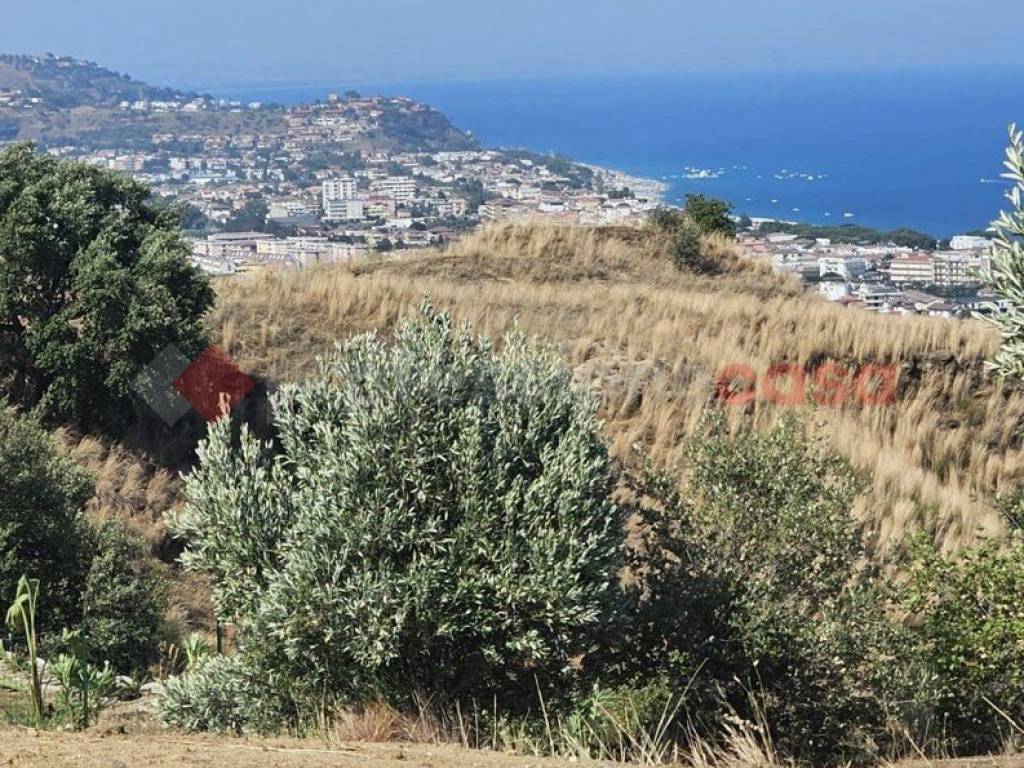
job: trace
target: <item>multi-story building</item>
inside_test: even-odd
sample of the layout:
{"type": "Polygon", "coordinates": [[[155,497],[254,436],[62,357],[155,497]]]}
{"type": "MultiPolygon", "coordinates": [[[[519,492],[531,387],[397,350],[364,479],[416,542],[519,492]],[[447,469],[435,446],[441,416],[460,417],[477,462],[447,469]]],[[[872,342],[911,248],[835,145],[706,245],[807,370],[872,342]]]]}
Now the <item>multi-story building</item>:
{"type": "Polygon", "coordinates": [[[366,253],[366,246],[329,241],[322,237],[290,237],[285,239],[277,239],[257,242],[257,254],[263,260],[269,262],[278,262],[302,268],[320,264],[327,264],[350,260],[366,253]]]}
{"type": "Polygon", "coordinates": [[[388,176],[388,177],[374,181],[371,186],[375,194],[391,197],[398,202],[407,202],[415,199],[416,189],[416,182],[412,177],[404,176],[388,176]]]}
{"type": "Polygon", "coordinates": [[[950,243],[950,248],[955,251],[976,250],[981,250],[989,248],[993,242],[989,238],[977,236],[962,235],[951,238],[950,243]]]}
{"type": "Polygon", "coordinates": [[[892,261],[890,267],[890,280],[894,283],[923,283],[932,284],[936,282],[935,262],[931,256],[927,254],[912,253],[896,257],[892,261]]]}
{"type": "Polygon", "coordinates": [[[358,187],[356,179],[349,177],[342,177],[324,181],[322,187],[322,198],[325,210],[328,202],[343,200],[352,200],[358,197],[358,187]]]}
{"type": "Polygon", "coordinates": [[[270,203],[267,219],[282,219],[300,217],[309,215],[314,212],[307,203],[301,200],[278,200],[270,203]]]}
{"type": "Polygon", "coordinates": [[[394,218],[397,210],[395,199],[389,196],[382,196],[377,195],[369,197],[365,202],[364,207],[364,213],[369,216],[379,217],[386,219],[394,218]]]}
{"type": "Polygon", "coordinates": [[[364,201],[357,199],[325,199],[323,206],[323,219],[326,221],[357,221],[365,218],[364,201]]]}
{"type": "Polygon", "coordinates": [[[897,301],[901,294],[899,290],[883,284],[862,283],[854,288],[852,292],[863,304],[865,310],[879,312],[888,312],[893,304],[897,301]]]}
{"type": "Polygon", "coordinates": [[[823,277],[830,275],[835,275],[847,280],[854,280],[863,275],[867,268],[867,262],[863,257],[850,255],[823,255],[818,258],[819,275],[823,277]]]}
{"type": "Polygon", "coordinates": [[[977,261],[971,261],[957,254],[935,254],[934,261],[935,284],[949,286],[970,284],[979,282],[977,274],[979,265],[977,261]]]}

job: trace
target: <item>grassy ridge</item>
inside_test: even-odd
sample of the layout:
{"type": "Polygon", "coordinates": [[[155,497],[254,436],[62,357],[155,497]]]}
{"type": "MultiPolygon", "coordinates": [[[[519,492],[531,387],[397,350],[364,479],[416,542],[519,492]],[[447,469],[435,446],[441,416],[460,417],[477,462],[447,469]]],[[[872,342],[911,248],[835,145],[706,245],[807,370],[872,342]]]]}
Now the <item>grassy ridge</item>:
{"type": "MultiPolygon", "coordinates": [[[[556,345],[575,369],[576,378],[602,396],[602,412],[619,456],[639,440],[666,466],[679,460],[681,439],[692,432],[714,395],[715,377],[724,365],[739,362],[762,372],[778,361],[813,365],[829,358],[851,364],[894,363],[900,371],[897,402],[891,406],[808,407],[809,423],[859,468],[874,474],[873,489],[858,502],[867,530],[880,552],[916,529],[930,529],[947,550],[972,542],[979,532],[998,532],[1002,526],[992,502],[1024,477],[1024,454],[1019,427],[1024,416],[1024,395],[1001,384],[984,370],[984,360],[997,349],[998,337],[980,324],[928,318],[892,318],[845,310],[802,293],[797,285],[750,261],[730,244],[716,241],[707,245],[728,267],[727,274],[710,277],[677,271],[666,256],[667,242],[651,231],[631,229],[574,229],[536,222],[489,229],[442,253],[423,253],[396,260],[332,267],[300,274],[276,274],[222,282],[210,324],[216,339],[247,369],[281,381],[300,379],[311,371],[316,355],[330,349],[337,339],[374,328],[386,332],[424,296],[497,339],[515,325],[556,345]]],[[[780,408],[759,399],[751,408],[754,418],[767,424],[780,408]]]]}
{"type": "MultiPolygon", "coordinates": [[[[978,323],[928,318],[895,318],[845,310],[803,293],[796,284],[747,259],[734,245],[717,241],[706,245],[729,271],[712,277],[677,271],[667,257],[668,242],[650,231],[633,229],[582,229],[532,223],[492,228],[444,252],[422,252],[400,258],[327,267],[302,273],[271,273],[218,283],[218,302],[208,321],[212,337],[247,370],[280,382],[300,380],[314,370],[316,356],[352,334],[378,328],[384,335],[424,297],[497,339],[515,325],[554,344],[573,368],[576,380],[595,391],[616,455],[625,457],[641,441],[664,466],[681,460],[681,446],[715,398],[715,377],[725,364],[740,362],[762,372],[776,362],[894,362],[900,371],[896,403],[890,406],[805,407],[808,423],[862,470],[873,474],[872,489],[857,502],[866,532],[880,554],[915,530],[928,529],[947,551],[974,542],[979,532],[1000,533],[1003,526],[994,501],[1024,479],[1024,395],[985,372],[984,361],[998,346],[998,336],[978,323]]],[[[154,555],[169,562],[179,549],[167,534],[161,515],[180,501],[179,461],[159,462],[138,438],[134,448],[64,431],[62,442],[97,478],[97,494],[89,507],[93,517],[119,517],[147,539],[154,555]]],[[[202,584],[179,583],[181,617],[191,623],[208,615],[202,584]]],[[[759,398],[748,410],[762,425],[773,421],[781,409],[759,398]]]]}

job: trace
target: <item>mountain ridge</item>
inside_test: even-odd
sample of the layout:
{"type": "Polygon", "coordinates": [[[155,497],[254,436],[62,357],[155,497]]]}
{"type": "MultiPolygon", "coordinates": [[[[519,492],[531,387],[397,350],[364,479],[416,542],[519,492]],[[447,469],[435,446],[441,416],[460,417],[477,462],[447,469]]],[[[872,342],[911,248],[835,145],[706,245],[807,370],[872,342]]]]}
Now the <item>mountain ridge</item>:
{"type": "MultiPolygon", "coordinates": [[[[285,133],[287,118],[295,109],[256,102],[245,105],[196,92],[152,85],[86,60],[51,54],[0,54],[0,142],[23,140],[35,141],[42,149],[72,145],[87,149],[145,149],[151,145],[153,135],[181,133],[197,136],[285,133]]],[[[376,135],[368,136],[368,148],[431,151],[473,149],[479,143],[434,107],[415,100],[380,97],[380,125],[376,135]]]]}
{"type": "Polygon", "coordinates": [[[81,106],[117,106],[121,101],[152,100],[189,100],[197,98],[212,98],[195,92],[153,85],[102,66],[93,61],[51,54],[18,54],[0,53],[0,89],[25,91],[27,95],[43,98],[48,105],[66,108],[81,106]]]}

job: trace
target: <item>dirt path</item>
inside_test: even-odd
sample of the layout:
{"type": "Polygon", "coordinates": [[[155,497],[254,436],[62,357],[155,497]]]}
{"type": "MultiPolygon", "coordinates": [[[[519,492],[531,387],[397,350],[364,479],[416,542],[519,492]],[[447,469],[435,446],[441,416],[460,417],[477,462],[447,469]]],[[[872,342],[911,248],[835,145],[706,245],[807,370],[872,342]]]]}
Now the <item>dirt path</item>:
{"type": "Polygon", "coordinates": [[[553,760],[507,756],[498,753],[467,750],[444,746],[400,744],[327,744],[309,740],[267,739],[239,739],[167,732],[131,734],[105,732],[65,733],[1,726],[0,731],[0,765],[30,768],[384,768],[504,768],[567,768],[574,764],[553,760]]]}
{"type": "MultiPolygon", "coordinates": [[[[0,726],[0,765],[21,768],[478,768],[571,768],[579,763],[539,758],[509,756],[493,752],[467,750],[448,746],[392,743],[380,744],[362,743],[330,744],[309,740],[273,739],[243,739],[159,731],[124,734],[96,729],[85,733],[65,733],[18,727],[0,726]]],[[[913,761],[897,764],[896,768],[1024,768],[1024,757],[981,758],[946,761],[913,761]]],[[[595,762],[588,765],[598,768],[612,768],[612,764],[595,762]]],[[[624,768],[620,763],[613,768],[624,768]]]]}

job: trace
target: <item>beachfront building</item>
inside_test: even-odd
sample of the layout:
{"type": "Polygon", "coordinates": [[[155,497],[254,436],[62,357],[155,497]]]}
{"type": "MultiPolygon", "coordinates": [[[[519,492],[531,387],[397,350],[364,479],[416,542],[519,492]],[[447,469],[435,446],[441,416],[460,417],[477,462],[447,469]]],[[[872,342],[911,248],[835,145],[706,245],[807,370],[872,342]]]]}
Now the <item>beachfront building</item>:
{"type": "Polygon", "coordinates": [[[890,267],[890,279],[893,284],[910,283],[921,283],[932,284],[936,282],[935,263],[931,255],[915,253],[911,253],[893,258],[890,267]]]}

